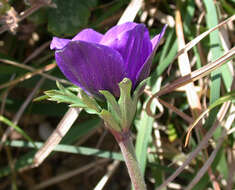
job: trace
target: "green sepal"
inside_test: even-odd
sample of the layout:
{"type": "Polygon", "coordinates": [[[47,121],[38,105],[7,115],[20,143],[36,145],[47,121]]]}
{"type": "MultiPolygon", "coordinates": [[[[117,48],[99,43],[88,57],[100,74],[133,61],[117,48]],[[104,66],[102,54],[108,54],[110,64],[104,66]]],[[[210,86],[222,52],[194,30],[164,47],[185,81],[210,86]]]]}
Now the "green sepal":
{"type": "Polygon", "coordinates": [[[127,78],[125,78],[119,83],[120,91],[120,97],[118,101],[119,106],[120,106],[122,118],[121,125],[123,129],[125,128],[129,128],[131,124],[135,114],[136,110],[136,106],[133,101],[131,96],[131,92],[132,84],[131,80],[127,78]]]}
{"type": "Polygon", "coordinates": [[[98,104],[95,99],[89,96],[82,90],[81,89],[80,93],[82,101],[88,106],[85,107],[89,109],[87,109],[89,114],[90,113],[92,113],[88,111],[91,110],[89,111],[93,110],[95,110],[91,112],[94,113],[100,114],[98,113],[100,113],[102,109],[98,104]]]}
{"type": "Polygon", "coordinates": [[[111,128],[116,131],[119,132],[123,131],[122,130],[122,129],[115,119],[114,118],[112,114],[108,111],[104,109],[99,113],[99,116],[103,119],[106,124],[106,127],[111,128]]]}
{"type": "Polygon", "coordinates": [[[120,123],[121,121],[121,111],[118,103],[113,95],[108,91],[104,90],[103,90],[98,91],[102,94],[103,94],[107,101],[107,104],[109,112],[113,115],[117,122],[120,123]]]}

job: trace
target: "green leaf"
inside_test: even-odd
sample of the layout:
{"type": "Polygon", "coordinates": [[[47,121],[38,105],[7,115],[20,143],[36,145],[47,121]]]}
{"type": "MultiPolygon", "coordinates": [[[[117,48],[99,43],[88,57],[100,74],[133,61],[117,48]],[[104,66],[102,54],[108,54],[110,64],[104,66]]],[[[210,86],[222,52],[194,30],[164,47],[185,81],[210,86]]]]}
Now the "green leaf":
{"type": "Polygon", "coordinates": [[[45,100],[49,98],[49,96],[47,95],[43,95],[39,97],[38,97],[33,100],[34,102],[39,101],[45,100]]]}
{"type": "Polygon", "coordinates": [[[233,91],[230,93],[229,93],[218,99],[212,104],[204,111],[199,115],[197,119],[193,122],[189,130],[190,130],[195,127],[198,122],[208,113],[218,106],[224,103],[224,102],[231,101],[235,99],[235,92],[233,91]]]}
{"type": "MultiPolygon", "coordinates": [[[[95,156],[103,158],[107,158],[112,159],[123,161],[123,157],[122,157],[121,153],[114,152],[91,148],[85,147],[79,147],[71,145],[66,145],[58,144],[53,151],[57,151],[61,152],[77,154],[95,156]]],[[[18,171],[19,170],[33,163],[34,156],[36,151],[30,151],[30,152],[22,156],[15,162],[14,169],[18,171]]],[[[15,140],[13,141],[7,141],[5,144],[9,146],[16,147],[34,148],[34,144],[20,140],[15,140]]],[[[0,177],[3,177],[8,175],[12,172],[9,166],[5,166],[0,168],[0,177]]],[[[44,143],[40,142],[35,142],[35,143],[39,149],[40,148],[44,145],[44,143]]]]}
{"type": "Polygon", "coordinates": [[[86,106],[80,98],[69,90],[65,88],[57,81],[56,80],[56,84],[59,89],[60,90],[50,90],[43,92],[47,95],[39,97],[35,99],[35,101],[39,101],[45,99],[52,100],[50,101],[55,101],[59,103],[65,103],[72,104],[69,106],[74,107],[79,107],[83,108],[86,107],[86,106]]]}
{"type": "Polygon", "coordinates": [[[76,107],[86,107],[84,103],[81,100],[81,99],[74,94],[68,91],[54,90],[50,90],[45,92],[44,93],[48,96],[48,100],[55,101],[59,103],[68,103],[74,105],[76,105],[76,107]]]}
{"type": "MultiPolygon", "coordinates": [[[[149,143],[151,139],[152,130],[155,119],[147,114],[145,110],[142,110],[140,114],[141,116],[139,122],[136,122],[137,133],[136,140],[136,153],[137,159],[140,165],[140,168],[143,175],[144,173],[147,165],[147,161],[148,151],[147,151],[149,143]]],[[[157,83],[156,83],[152,85],[152,93],[155,93],[158,89],[157,83]]],[[[156,104],[155,102],[151,105],[151,109],[153,113],[155,112],[156,108],[156,104]]],[[[145,101],[142,107],[145,107],[150,98],[151,97],[149,97],[145,99],[145,101]]],[[[148,82],[148,85],[152,84],[151,83],[150,79],[148,82]]]]}
{"type": "Polygon", "coordinates": [[[94,1],[91,1],[92,4],[89,3],[90,0],[89,1],[77,0],[66,0],[68,1],[62,0],[54,0],[52,1],[56,4],[57,8],[52,8],[49,10],[48,17],[48,30],[54,34],[54,35],[63,36],[69,36],[77,34],[79,30],[83,29],[87,25],[90,14],[89,5],[93,6],[92,5],[94,1]]]}
{"type": "MultiPolygon", "coordinates": [[[[123,160],[123,158],[121,154],[119,153],[107,151],[105,151],[98,149],[85,147],[79,146],[68,145],[62,144],[58,144],[53,151],[57,151],[60,152],[77,154],[86,155],[92,155],[100,157],[114,159],[119,160],[123,160]]],[[[32,143],[27,142],[20,140],[16,140],[12,141],[8,141],[7,140],[6,145],[14,147],[20,147],[35,148],[32,143]]],[[[35,143],[39,149],[40,148],[44,145],[44,143],[40,142],[35,142],[35,143]]]]}

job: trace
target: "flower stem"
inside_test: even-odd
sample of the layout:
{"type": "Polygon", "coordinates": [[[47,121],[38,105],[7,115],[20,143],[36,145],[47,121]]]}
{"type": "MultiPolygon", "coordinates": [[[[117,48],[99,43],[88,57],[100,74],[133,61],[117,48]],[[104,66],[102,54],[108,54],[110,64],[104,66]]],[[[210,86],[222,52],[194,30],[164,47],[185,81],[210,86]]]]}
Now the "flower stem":
{"type": "Polygon", "coordinates": [[[112,132],[116,139],[119,145],[125,161],[128,171],[130,177],[135,190],[147,190],[145,182],[142,174],[135,154],[135,150],[133,145],[130,131],[126,131],[128,132],[115,133],[117,132],[112,132]]]}

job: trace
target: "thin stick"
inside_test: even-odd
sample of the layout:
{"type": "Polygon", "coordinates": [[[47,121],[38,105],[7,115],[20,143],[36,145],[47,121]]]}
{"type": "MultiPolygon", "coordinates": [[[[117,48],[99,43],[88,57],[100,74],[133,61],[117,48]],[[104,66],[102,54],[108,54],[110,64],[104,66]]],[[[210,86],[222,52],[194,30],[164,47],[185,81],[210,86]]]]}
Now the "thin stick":
{"type": "MultiPolygon", "coordinates": [[[[196,92],[195,87],[193,82],[190,82],[185,85],[186,94],[188,102],[192,112],[193,118],[196,118],[200,113],[202,108],[201,105],[199,98],[196,92]]],[[[181,49],[185,46],[185,42],[184,37],[182,20],[181,19],[181,15],[179,9],[177,9],[176,12],[176,32],[178,40],[177,39],[178,44],[178,48],[181,49]]],[[[191,74],[191,68],[187,52],[185,52],[178,56],[178,65],[180,70],[181,76],[185,76],[186,75],[191,74]]]]}
{"type": "Polygon", "coordinates": [[[158,101],[163,105],[171,110],[182,118],[190,124],[193,123],[193,118],[192,118],[183,112],[179,110],[179,109],[172,105],[159,98],[158,97],[158,101]]]}
{"type": "MultiPolygon", "coordinates": [[[[71,85],[72,83],[69,82],[69,81],[58,78],[47,74],[42,71],[44,71],[48,69],[49,65],[48,65],[41,69],[34,69],[34,68],[27,65],[24,65],[17,62],[5,59],[0,59],[0,62],[2,62],[6,64],[12,65],[17,67],[22,68],[26,70],[28,70],[34,73],[36,74],[34,75],[40,75],[48,79],[55,81],[59,81],[60,83],[67,84],[71,85]]],[[[52,63],[50,67],[56,66],[55,63],[52,63]]],[[[29,72],[28,77],[31,76],[29,72]]]]}
{"type": "Polygon", "coordinates": [[[61,140],[71,127],[77,118],[81,110],[80,108],[70,108],[66,113],[62,119],[44,145],[36,154],[34,159],[33,164],[30,168],[39,166],[44,160],[52,151],[55,147],[61,140]]]}
{"type": "Polygon", "coordinates": [[[18,83],[27,80],[25,79],[29,79],[31,78],[35,75],[39,73],[46,72],[44,71],[49,71],[55,68],[56,66],[56,64],[50,64],[48,65],[47,65],[41,69],[39,69],[31,73],[28,73],[26,74],[22,77],[20,77],[16,79],[1,85],[0,84],[0,89],[5,88],[12,85],[16,85],[18,83]]]}

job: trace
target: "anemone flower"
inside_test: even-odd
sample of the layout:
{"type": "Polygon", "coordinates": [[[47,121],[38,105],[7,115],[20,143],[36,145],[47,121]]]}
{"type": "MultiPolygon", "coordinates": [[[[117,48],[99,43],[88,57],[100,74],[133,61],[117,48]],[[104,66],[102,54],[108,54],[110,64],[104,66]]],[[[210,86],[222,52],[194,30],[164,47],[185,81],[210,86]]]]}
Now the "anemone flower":
{"type": "Polygon", "coordinates": [[[164,33],[166,27],[163,28],[162,32],[151,40],[148,30],[145,25],[132,22],[128,22],[123,24],[114,26],[104,34],[99,33],[91,29],[84,29],[73,38],[71,40],[62,38],[54,37],[49,48],[55,50],[55,59],[60,69],[67,78],[73,83],[81,88],[90,95],[98,98],[103,97],[98,90],[107,90],[113,94],[116,98],[120,96],[120,92],[118,84],[124,77],[129,78],[132,82],[132,91],[143,80],[149,76],[152,59],[156,51],[158,45],[164,33]]]}

